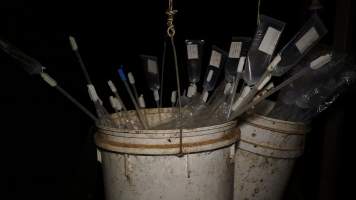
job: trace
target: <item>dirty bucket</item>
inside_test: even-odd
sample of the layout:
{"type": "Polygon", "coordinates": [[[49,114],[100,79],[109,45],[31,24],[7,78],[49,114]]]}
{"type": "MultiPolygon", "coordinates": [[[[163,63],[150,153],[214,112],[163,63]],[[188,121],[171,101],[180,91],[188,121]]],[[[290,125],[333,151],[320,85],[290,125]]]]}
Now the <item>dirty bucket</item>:
{"type": "Polygon", "coordinates": [[[239,124],[241,136],[235,156],[234,200],[278,200],[282,198],[284,190],[291,174],[296,158],[302,155],[304,147],[305,133],[309,130],[305,124],[285,121],[270,118],[258,115],[253,115],[246,118],[239,124]]]}
{"type": "MultiPolygon", "coordinates": [[[[199,199],[203,200],[223,200],[232,199],[233,187],[233,160],[231,148],[237,140],[239,135],[239,131],[235,130],[236,122],[233,121],[217,125],[192,129],[183,129],[183,133],[182,142],[180,142],[180,130],[127,130],[104,127],[99,127],[95,137],[96,144],[100,148],[102,164],[105,192],[107,200],[156,200],[160,199],[167,200],[195,200],[199,199]],[[180,148],[182,148],[184,155],[180,157],[176,155],[180,153],[180,148]]],[[[173,113],[171,109],[165,108],[163,109],[147,109],[144,111],[150,125],[156,124],[161,120],[171,117],[173,113]]],[[[136,118],[134,112],[130,112],[131,118],[136,118]]]]}

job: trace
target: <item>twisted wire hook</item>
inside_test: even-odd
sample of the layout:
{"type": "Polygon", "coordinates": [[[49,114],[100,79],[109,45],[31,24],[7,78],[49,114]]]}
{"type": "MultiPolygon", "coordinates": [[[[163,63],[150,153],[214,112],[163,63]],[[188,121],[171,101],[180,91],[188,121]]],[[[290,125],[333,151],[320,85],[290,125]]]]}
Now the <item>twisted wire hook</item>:
{"type": "Polygon", "coordinates": [[[169,0],[169,6],[166,12],[167,16],[168,16],[167,19],[167,32],[168,36],[172,38],[173,36],[174,38],[175,32],[175,27],[173,21],[174,23],[174,16],[178,11],[173,9],[173,0],[169,0]]]}

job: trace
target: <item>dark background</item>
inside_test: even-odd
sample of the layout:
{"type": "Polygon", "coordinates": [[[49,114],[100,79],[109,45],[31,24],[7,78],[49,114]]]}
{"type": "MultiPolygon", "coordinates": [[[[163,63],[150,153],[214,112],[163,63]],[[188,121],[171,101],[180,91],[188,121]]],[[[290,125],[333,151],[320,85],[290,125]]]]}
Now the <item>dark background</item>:
{"type": "MultiPolygon", "coordinates": [[[[85,63],[105,105],[109,108],[107,98],[110,93],[106,85],[106,80],[111,79],[122,89],[114,70],[123,63],[128,71],[133,71],[137,79],[140,93],[144,93],[149,105],[153,104],[151,95],[143,82],[143,71],[138,61],[138,54],[161,55],[165,31],[165,11],[168,1],[70,1],[66,0],[38,1],[11,0],[2,2],[0,16],[0,37],[10,42],[41,62],[49,73],[66,89],[94,112],[86,91],[85,81],[68,41],[69,34],[75,36],[85,63]]],[[[93,123],[82,113],[56,91],[46,85],[37,77],[31,77],[23,71],[19,65],[3,53],[0,53],[1,122],[2,160],[1,180],[5,180],[5,193],[1,192],[1,199],[103,199],[103,189],[100,165],[96,163],[96,153],[93,141],[93,123]]],[[[352,165],[354,161],[352,139],[355,108],[355,90],[351,90],[326,111],[317,117],[312,124],[313,130],[308,136],[305,155],[300,158],[286,193],[286,199],[344,199],[352,193],[352,186],[346,182],[353,174],[352,165]]],[[[232,36],[253,36],[256,26],[257,1],[195,0],[178,0],[176,6],[179,11],[175,20],[177,32],[176,38],[180,64],[184,62],[184,42],[186,38],[205,39],[209,45],[214,44],[226,49],[232,36]]],[[[342,50],[351,51],[355,49],[353,33],[355,22],[352,12],[356,4],[350,0],[324,0],[321,16],[330,32],[322,42],[342,50]]],[[[311,1],[262,0],[261,13],[274,17],[287,23],[280,44],[285,44],[302,25],[309,15],[308,7],[311,1]]],[[[169,64],[166,76],[167,84],[166,97],[174,86],[173,69],[169,64]]],[[[185,70],[182,68],[182,77],[185,81],[185,70]]]]}

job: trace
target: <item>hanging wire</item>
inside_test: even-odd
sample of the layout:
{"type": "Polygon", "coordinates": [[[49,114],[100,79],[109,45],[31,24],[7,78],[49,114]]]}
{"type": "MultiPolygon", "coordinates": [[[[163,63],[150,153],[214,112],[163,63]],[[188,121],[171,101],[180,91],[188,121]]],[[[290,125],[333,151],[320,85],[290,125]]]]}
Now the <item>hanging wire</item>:
{"type": "Polygon", "coordinates": [[[168,8],[166,12],[167,16],[167,34],[170,38],[173,54],[175,70],[176,72],[177,89],[178,99],[178,106],[179,132],[180,146],[178,156],[183,156],[183,140],[182,142],[183,133],[181,121],[182,121],[182,111],[181,98],[180,81],[178,63],[176,48],[174,40],[175,32],[174,20],[174,16],[178,11],[173,9],[173,0],[169,0],[169,4],[168,8]]]}
{"type": "Polygon", "coordinates": [[[159,108],[162,108],[163,104],[163,93],[164,87],[163,89],[164,83],[164,74],[165,64],[166,64],[165,62],[166,58],[165,60],[166,54],[166,49],[167,43],[166,45],[166,40],[164,40],[163,47],[162,61],[161,66],[162,64],[161,69],[161,79],[160,84],[161,82],[160,91],[160,99],[159,108]]]}
{"type": "Polygon", "coordinates": [[[257,25],[261,24],[260,23],[260,8],[261,0],[258,0],[257,11],[257,25]]]}

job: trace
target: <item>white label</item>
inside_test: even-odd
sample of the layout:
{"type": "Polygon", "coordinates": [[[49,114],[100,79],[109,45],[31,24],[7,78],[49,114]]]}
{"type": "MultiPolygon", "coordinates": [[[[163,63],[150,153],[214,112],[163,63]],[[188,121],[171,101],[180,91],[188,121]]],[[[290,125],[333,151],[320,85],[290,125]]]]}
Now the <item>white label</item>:
{"type": "Polygon", "coordinates": [[[240,56],[242,44],[242,42],[232,42],[230,46],[229,55],[228,54],[229,58],[239,58],[240,56]]]}
{"type": "Polygon", "coordinates": [[[246,57],[240,57],[237,69],[237,72],[240,73],[243,71],[246,57]]]}
{"type": "Polygon", "coordinates": [[[158,74],[158,69],[157,62],[156,60],[148,59],[147,61],[148,71],[149,73],[158,74]]]}
{"type": "Polygon", "coordinates": [[[313,43],[319,38],[319,35],[315,28],[316,27],[313,27],[309,29],[295,44],[298,49],[300,53],[302,53],[313,43]]]}
{"type": "Polygon", "coordinates": [[[326,54],[326,55],[321,56],[317,58],[310,63],[310,68],[314,70],[321,68],[323,66],[331,61],[331,56],[330,54],[326,54]]]}
{"type": "Polygon", "coordinates": [[[206,80],[208,81],[206,82],[210,82],[213,76],[214,71],[213,70],[209,70],[206,80]]]}
{"type": "Polygon", "coordinates": [[[210,60],[209,65],[219,68],[220,67],[221,57],[222,57],[221,53],[218,52],[214,50],[213,49],[210,60]]]}
{"type": "Polygon", "coordinates": [[[199,58],[198,49],[198,45],[196,44],[189,44],[188,43],[187,48],[188,59],[197,59],[199,58]]]}
{"type": "Polygon", "coordinates": [[[263,52],[269,55],[272,55],[278,40],[281,32],[269,26],[260,45],[258,49],[263,52]]]}

